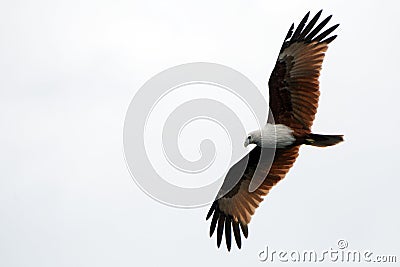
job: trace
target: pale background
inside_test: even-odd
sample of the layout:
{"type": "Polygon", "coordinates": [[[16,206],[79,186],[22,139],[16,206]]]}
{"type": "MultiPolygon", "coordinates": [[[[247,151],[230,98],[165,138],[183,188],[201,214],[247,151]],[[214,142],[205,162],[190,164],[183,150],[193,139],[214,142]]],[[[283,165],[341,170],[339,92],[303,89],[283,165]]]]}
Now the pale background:
{"type": "Polygon", "coordinates": [[[398,155],[400,123],[398,108],[399,90],[397,83],[398,78],[400,23],[396,1],[230,1],[2,1],[0,15],[0,266],[207,266],[244,266],[260,264],[256,254],[267,245],[276,249],[323,250],[335,247],[338,239],[345,238],[352,249],[368,249],[378,254],[396,255],[400,261],[400,236],[398,155]],[[133,95],[144,82],[162,70],[179,64],[197,61],[214,62],[229,66],[248,76],[267,96],[266,85],[284,36],[292,22],[298,23],[307,11],[317,12],[322,7],[325,15],[334,14],[333,22],[340,22],[339,37],[331,46],[324,64],[321,80],[322,96],[314,128],[315,132],[345,134],[346,143],[324,150],[304,147],[298,160],[285,180],[276,187],[257,211],[250,226],[250,235],[240,251],[235,248],[228,254],[224,248],[217,250],[215,239],[208,238],[209,223],[204,220],[209,207],[187,210],[168,207],[149,198],[133,182],[125,165],[122,144],[122,129],[126,110],[133,95]]]}

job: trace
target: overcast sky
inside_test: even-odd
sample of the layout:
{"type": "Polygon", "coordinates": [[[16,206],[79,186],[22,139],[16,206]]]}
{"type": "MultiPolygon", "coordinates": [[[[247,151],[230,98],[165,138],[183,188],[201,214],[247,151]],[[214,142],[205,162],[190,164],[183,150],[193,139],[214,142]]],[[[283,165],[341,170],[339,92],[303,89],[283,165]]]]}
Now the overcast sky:
{"type": "Polygon", "coordinates": [[[267,245],[278,250],[313,249],[320,251],[334,247],[339,239],[347,240],[351,249],[367,249],[381,255],[397,255],[400,262],[400,237],[398,151],[400,147],[399,90],[398,84],[400,24],[397,1],[259,1],[71,1],[2,1],[0,13],[0,266],[170,266],[215,266],[220,263],[229,266],[260,265],[257,254],[267,245]],[[249,227],[249,239],[244,241],[241,251],[235,248],[228,254],[225,248],[217,249],[215,240],[208,237],[209,222],[204,221],[208,207],[196,209],[177,209],[156,202],[141,191],[132,180],[124,160],[122,140],[122,132],[126,110],[136,91],[151,77],[167,68],[180,64],[199,61],[223,64],[236,69],[251,79],[267,98],[267,81],[283,39],[292,22],[298,23],[307,11],[315,13],[322,7],[325,15],[333,14],[333,23],[342,23],[337,31],[338,37],[330,46],[322,69],[320,105],[313,130],[320,133],[340,133],[345,135],[345,143],[326,149],[303,147],[296,163],[284,180],[275,187],[258,209],[249,227]]]}

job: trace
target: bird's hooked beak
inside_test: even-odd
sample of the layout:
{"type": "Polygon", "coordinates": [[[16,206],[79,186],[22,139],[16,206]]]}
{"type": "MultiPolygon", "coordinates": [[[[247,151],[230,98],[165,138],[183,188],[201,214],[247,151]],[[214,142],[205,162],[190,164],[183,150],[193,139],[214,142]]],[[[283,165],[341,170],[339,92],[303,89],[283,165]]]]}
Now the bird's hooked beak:
{"type": "Polygon", "coordinates": [[[247,147],[249,144],[249,140],[247,137],[244,143],[244,147],[247,147]]]}

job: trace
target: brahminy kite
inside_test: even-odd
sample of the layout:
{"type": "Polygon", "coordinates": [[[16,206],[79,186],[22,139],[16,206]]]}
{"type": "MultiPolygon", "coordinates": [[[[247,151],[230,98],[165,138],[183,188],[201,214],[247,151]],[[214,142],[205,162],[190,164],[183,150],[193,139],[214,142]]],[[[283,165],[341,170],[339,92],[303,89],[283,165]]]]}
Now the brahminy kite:
{"type": "Polygon", "coordinates": [[[255,148],[244,157],[230,169],[224,181],[224,185],[230,177],[230,172],[247,160],[245,170],[237,184],[228,192],[221,197],[217,196],[207,215],[207,220],[212,217],[210,228],[210,238],[217,228],[217,246],[220,246],[224,231],[227,249],[231,249],[232,230],[238,248],[241,248],[241,233],[246,239],[248,235],[248,225],[256,209],[275,184],[283,179],[296,160],[301,145],[309,145],[319,147],[331,146],[343,141],[343,135],[324,135],[312,133],[311,129],[317,110],[320,93],[318,80],[323,60],[329,45],[338,35],[329,36],[340,25],[337,24],[323,31],[323,29],[333,16],[329,16],[317,25],[322,9],[307,23],[310,13],[308,12],[294,31],[294,24],[292,24],[285,38],[277,60],[268,83],[270,96],[269,103],[270,111],[266,125],[262,129],[249,133],[243,145],[256,144],[255,148]],[[253,191],[249,190],[250,183],[259,162],[262,151],[276,146],[274,158],[264,176],[261,185],[253,191]]]}

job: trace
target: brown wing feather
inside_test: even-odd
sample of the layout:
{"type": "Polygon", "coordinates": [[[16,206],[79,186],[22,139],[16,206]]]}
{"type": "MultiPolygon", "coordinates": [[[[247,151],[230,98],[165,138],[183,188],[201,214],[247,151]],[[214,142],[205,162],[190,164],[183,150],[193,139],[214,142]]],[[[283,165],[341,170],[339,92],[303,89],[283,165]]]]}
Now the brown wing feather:
{"type": "Polygon", "coordinates": [[[263,200],[263,197],[267,195],[271,188],[278,182],[283,179],[294,163],[298,155],[299,145],[288,149],[277,149],[275,153],[275,157],[271,167],[265,179],[259,188],[253,192],[249,192],[249,185],[256,169],[261,152],[261,147],[256,147],[250,152],[248,164],[244,173],[241,179],[231,191],[224,196],[213,203],[207,215],[208,220],[213,214],[213,218],[210,227],[210,236],[212,236],[217,226],[217,245],[220,246],[223,232],[223,226],[225,222],[225,234],[228,251],[231,247],[231,229],[233,228],[236,242],[239,248],[241,247],[241,239],[239,229],[239,224],[242,230],[243,234],[247,239],[248,233],[247,225],[251,222],[251,217],[255,212],[255,210],[263,200]]]}
{"type": "Polygon", "coordinates": [[[337,35],[325,38],[338,27],[338,24],[333,26],[319,34],[319,33],[329,21],[331,16],[328,17],[312,30],[321,14],[321,10],[311,20],[307,26],[305,26],[309,13],[305,16],[293,35],[292,36],[293,26],[289,31],[283,44],[274,69],[269,80],[270,108],[276,124],[285,124],[293,129],[295,135],[302,135],[311,132],[311,128],[318,106],[318,101],[320,93],[318,80],[320,73],[324,56],[330,42],[334,40],[337,35]]]}

